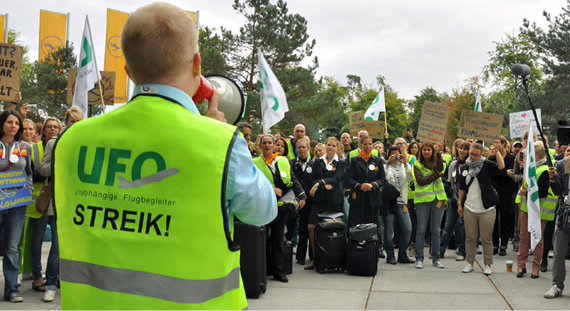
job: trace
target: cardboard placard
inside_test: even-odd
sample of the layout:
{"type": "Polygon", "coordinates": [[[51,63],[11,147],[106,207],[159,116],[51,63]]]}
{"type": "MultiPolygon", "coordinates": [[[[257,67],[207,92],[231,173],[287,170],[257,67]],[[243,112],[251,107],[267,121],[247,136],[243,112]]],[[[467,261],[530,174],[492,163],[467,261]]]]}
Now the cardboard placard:
{"type": "Polygon", "coordinates": [[[22,47],[20,46],[3,43],[0,43],[0,100],[12,101],[16,101],[16,97],[20,89],[21,72],[22,62],[22,47]]]}
{"type": "Polygon", "coordinates": [[[359,131],[362,130],[366,129],[366,126],[364,118],[364,111],[358,111],[354,112],[350,112],[349,114],[350,134],[352,136],[357,136],[359,131]]]}
{"type": "MultiPolygon", "coordinates": [[[[534,129],[535,135],[540,135],[537,127],[536,126],[535,119],[532,110],[522,111],[509,114],[509,118],[510,138],[522,138],[525,131],[528,130],[530,120],[533,120],[534,129]]],[[[539,123],[542,125],[541,116],[541,109],[536,109],[536,111],[539,123]]]]}
{"type": "Polygon", "coordinates": [[[503,115],[480,112],[469,110],[462,110],[457,136],[459,137],[476,139],[493,142],[494,140],[498,139],[501,134],[503,119],[503,115]]]}
{"type": "MultiPolygon", "coordinates": [[[[115,71],[101,71],[101,80],[103,92],[104,105],[114,105],[115,76],[115,71]]],[[[73,101],[73,97],[74,93],[75,83],[77,72],[77,68],[71,68],[68,72],[67,95],[66,101],[70,105],[73,101]]],[[[99,87],[96,83],[94,88],[89,91],[88,98],[88,103],[91,105],[99,104],[101,103],[99,87]]]]}
{"type": "Polygon", "coordinates": [[[384,138],[385,130],[385,122],[383,121],[373,121],[365,120],[365,129],[372,138],[377,139],[382,139],[384,138]]]}
{"type": "Polygon", "coordinates": [[[416,137],[417,141],[422,141],[438,143],[444,141],[448,117],[450,109],[448,105],[437,103],[433,103],[426,100],[423,105],[418,131],[416,137]]]}

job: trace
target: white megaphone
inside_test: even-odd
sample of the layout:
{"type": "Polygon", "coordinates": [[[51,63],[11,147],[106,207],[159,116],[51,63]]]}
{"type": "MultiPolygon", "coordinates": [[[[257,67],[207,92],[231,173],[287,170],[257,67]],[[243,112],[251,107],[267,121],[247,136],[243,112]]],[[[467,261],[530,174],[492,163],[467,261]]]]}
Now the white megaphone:
{"type": "Polygon", "coordinates": [[[227,77],[220,75],[208,75],[207,77],[201,76],[199,88],[196,93],[192,98],[195,103],[200,103],[205,99],[210,100],[213,94],[214,89],[218,91],[219,97],[218,106],[218,110],[224,113],[227,123],[236,125],[243,116],[245,109],[245,100],[242,91],[235,82],[227,77]]]}

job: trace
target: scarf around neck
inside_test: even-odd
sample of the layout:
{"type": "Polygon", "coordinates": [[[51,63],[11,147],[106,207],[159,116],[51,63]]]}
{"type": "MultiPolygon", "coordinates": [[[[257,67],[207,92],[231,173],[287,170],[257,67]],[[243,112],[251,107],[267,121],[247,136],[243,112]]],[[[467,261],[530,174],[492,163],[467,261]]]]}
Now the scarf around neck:
{"type": "Polygon", "coordinates": [[[467,158],[466,162],[465,160],[465,165],[467,165],[470,169],[469,175],[472,177],[476,177],[480,172],[484,163],[485,159],[485,157],[482,157],[478,160],[473,162],[470,158],[467,158]]]}
{"type": "Polygon", "coordinates": [[[368,153],[363,153],[365,152],[361,150],[359,154],[360,154],[360,155],[364,160],[368,160],[372,155],[372,152],[368,153]]]}

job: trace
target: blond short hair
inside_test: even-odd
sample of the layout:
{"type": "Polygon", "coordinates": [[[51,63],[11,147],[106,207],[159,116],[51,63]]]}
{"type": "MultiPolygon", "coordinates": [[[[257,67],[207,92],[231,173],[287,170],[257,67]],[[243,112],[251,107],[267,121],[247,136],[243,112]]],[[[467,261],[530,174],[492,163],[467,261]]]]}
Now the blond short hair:
{"type": "Polygon", "coordinates": [[[137,84],[156,82],[176,78],[188,68],[188,64],[193,62],[194,55],[198,52],[198,47],[196,26],[186,12],[176,6],[162,2],[157,2],[139,8],[129,16],[124,26],[121,38],[121,43],[127,67],[133,80],[137,84]]]}
{"type": "Polygon", "coordinates": [[[70,118],[71,118],[76,121],[79,121],[83,119],[84,115],[82,110],[78,107],[74,105],[67,109],[65,113],[64,123],[67,123],[70,118]]]}
{"type": "Polygon", "coordinates": [[[537,160],[540,160],[546,157],[546,153],[545,151],[544,144],[540,141],[536,141],[538,142],[534,142],[534,147],[537,160]]]}

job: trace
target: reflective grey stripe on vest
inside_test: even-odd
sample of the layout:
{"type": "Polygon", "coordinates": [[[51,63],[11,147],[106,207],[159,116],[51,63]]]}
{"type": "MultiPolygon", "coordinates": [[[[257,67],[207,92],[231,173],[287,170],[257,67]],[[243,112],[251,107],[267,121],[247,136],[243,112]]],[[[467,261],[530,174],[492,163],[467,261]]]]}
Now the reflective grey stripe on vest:
{"type": "Polygon", "coordinates": [[[419,194],[416,190],[415,195],[417,197],[422,197],[431,195],[444,194],[445,194],[445,189],[441,190],[440,190],[425,192],[419,192],[419,194]]]}
{"type": "Polygon", "coordinates": [[[240,271],[237,267],[224,277],[218,279],[200,280],[191,280],[172,277],[153,273],[117,268],[113,268],[84,262],[61,259],[61,281],[90,285],[103,290],[157,298],[178,303],[202,303],[214,298],[221,296],[230,291],[240,287],[240,271]]]}
{"type": "MultiPolygon", "coordinates": [[[[33,148],[33,159],[32,159],[36,167],[39,168],[40,163],[41,165],[40,153],[38,143],[34,143],[36,144],[32,144],[33,148]]],[[[39,143],[41,143],[40,141],[39,143]]]]}
{"type": "Polygon", "coordinates": [[[541,207],[540,210],[541,213],[548,214],[554,214],[555,212],[555,210],[550,209],[541,207]]]}

